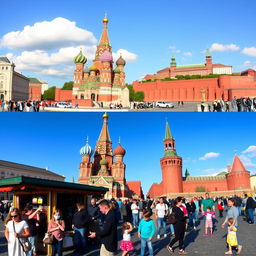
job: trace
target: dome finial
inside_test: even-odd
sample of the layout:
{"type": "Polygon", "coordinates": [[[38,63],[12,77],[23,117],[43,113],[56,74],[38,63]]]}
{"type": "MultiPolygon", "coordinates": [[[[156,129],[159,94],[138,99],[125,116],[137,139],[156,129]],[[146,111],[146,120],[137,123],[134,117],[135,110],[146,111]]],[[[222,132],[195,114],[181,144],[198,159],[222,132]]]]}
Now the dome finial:
{"type": "Polygon", "coordinates": [[[121,143],[121,137],[119,135],[118,142],[119,146],[121,143]]]}
{"type": "Polygon", "coordinates": [[[87,135],[86,139],[86,143],[87,145],[89,141],[89,137],[87,135]]]}
{"type": "Polygon", "coordinates": [[[108,23],[109,19],[108,21],[107,14],[107,12],[105,12],[105,15],[103,19],[103,23],[108,23]]]}

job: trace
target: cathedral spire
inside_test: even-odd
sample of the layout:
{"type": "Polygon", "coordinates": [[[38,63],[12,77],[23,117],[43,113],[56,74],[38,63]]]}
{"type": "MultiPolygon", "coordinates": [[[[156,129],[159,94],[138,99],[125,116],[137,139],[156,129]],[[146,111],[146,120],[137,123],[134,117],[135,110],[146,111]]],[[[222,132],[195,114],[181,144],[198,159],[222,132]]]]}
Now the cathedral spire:
{"type": "Polygon", "coordinates": [[[177,156],[176,150],[175,147],[175,141],[173,137],[167,120],[166,121],[165,137],[164,140],[164,156],[177,156]]]}
{"type": "Polygon", "coordinates": [[[109,117],[107,113],[105,113],[102,117],[104,121],[103,120],[103,125],[98,141],[102,141],[101,142],[105,141],[109,142],[111,141],[108,129],[108,117],[109,117]]]}
{"type": "Polygon", "coordinates": [[[106,46],[106,45],[110,46],[110,43],[108,35],[108,30],[107,26],[109,21],[107,17],[107,14],[105,14],[105,17],[103,19],[103,31],[101,35],[101,37],[99,42],[99,46],[106,46]]]}

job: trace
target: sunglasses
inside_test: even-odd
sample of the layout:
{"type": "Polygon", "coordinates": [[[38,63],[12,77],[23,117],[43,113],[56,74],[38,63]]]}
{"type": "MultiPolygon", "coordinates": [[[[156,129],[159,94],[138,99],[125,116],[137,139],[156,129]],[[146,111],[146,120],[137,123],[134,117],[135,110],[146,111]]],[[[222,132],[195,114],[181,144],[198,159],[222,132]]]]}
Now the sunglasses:
{"type": "Polygon", "coordinates": [[[18,215],[15,215],[11,216],[11,218],[15,218],[19,216],[18,215]]]}

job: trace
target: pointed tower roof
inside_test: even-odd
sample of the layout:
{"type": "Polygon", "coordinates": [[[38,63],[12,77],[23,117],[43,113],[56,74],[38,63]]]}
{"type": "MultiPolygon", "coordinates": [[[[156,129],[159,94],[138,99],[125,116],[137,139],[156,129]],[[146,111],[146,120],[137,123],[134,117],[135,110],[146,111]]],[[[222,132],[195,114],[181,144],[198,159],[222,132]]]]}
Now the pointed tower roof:
{"type": "Polygon", "coordinates": [[[102,117],[104,121],[103,122],[102,130],[101,131],[98,141],[109,141],[109,142],[111,141],[108,128],[108,119],[109,117],[107,113],[105,113],[102,117]]]}
{"type": "Polygon", "coordinates": [[[172,139],[172,134],[167,120],[166,122],[165,136],[164,140],[168,139],[172,139]]]}
{"type": "Polygon", "coordinates": [[[102,32],[100,40],[98,45],[104,46],[109,45],[110,45],[110,43],[108,33],[107,25],[109,21],[107,17],[107,14],[105,14],[105,16],[103,20],[103,32],[102,32]]]}
{"type": "Polygon", "coordinates": [[[232,166],[230,172],[236,172],[243,171],[247,171],[243,164],[237,155],[234,157],[234,158],[232,166]]]}

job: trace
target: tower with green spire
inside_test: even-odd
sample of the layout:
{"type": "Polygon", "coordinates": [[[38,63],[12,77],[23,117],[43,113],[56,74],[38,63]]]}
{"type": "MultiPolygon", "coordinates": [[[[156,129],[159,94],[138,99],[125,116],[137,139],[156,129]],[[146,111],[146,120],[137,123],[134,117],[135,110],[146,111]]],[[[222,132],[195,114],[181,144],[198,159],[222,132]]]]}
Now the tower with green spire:
{"type": "Polygon", "coordinates": [[[209,47],[206,51],[206,66],[209,72],[209,74],[212,74],[213,73],[212,66],[212,57],[209,47]]]}
{"type": "Polygon", "coordinates": [[[177,156],[176,150],[175,147],[175,140],[173,138],[170,127],[168,123],[168,121],[166,121],[165,137],[164,140],[164,156],[177,156]]]}
{"type": "Polygon", "coordinates": [[[172,53],[171,63],[171,67],[176,67],[176,60],[175,55],[176,54],[172,53]]]}
{"type": "Polygon", "coordinates": [[[174,139],[169,125],[167,121],[166,122],[164,142],[164,157],[160,159],[160,161],[162,172],[161,194],[164,195],[168,196],[169,194],[178,193],[182,193],[183,191],[182,165],[182,158],[177,155],[175,144],[175,139],[174,139]]]}

